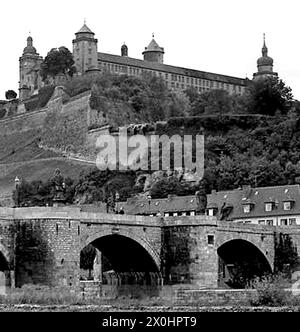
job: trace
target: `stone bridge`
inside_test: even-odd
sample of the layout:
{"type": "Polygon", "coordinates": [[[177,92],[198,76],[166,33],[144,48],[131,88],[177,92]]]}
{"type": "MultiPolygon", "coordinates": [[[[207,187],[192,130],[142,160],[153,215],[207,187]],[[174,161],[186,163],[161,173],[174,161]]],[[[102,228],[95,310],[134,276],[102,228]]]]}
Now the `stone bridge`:
{"type": "Polygon", "coordinates": [[[236,224],[220,221],[213,217],[202,216],[186,217],[150,217],[82,212],[79,207],[70,207],[50,208],[22,208],[16,209],[0,208],[0,278],[7,286],[20,287],[25,284],[63,285],[76,288],[79,284],[80,268],[80,252],[91,243],[109,263],[111,270],[120,273],[156,273],[161,276],[161,282],[171,284],[184,283],[199,288],[214,288],[234,285],[232,277],[243,273],[248,277],[272,271],[274,267],[276,234],[279,232],[289,234],[296,245],[300,244],[300,228],[278,228],[271,226],[236,224]]]}

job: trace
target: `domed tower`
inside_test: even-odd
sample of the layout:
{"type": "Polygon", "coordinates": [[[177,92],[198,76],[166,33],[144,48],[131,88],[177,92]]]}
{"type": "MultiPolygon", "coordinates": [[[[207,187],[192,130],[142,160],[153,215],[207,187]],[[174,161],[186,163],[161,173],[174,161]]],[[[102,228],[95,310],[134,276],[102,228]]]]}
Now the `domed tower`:
{"type": "Polygon", "coordinates": [[[29,97],[42,86],[42,82],[41,78],[39,74],[40,66],[43,60],[43,58],[38,54],[36,49],[33,45],[33,40],[30,35],[27,39],[27,45],[23,51],[23,55],[19,58],[20,65],[19,74],[20,72],[19,91],[19,97],[21,101],[29,97]]]}
{"type": "Polygon", "coordinates": [[[262,57],[261,57],[257,60],[257,64],[258,72],[253,75],[253,79],[255,80],[266,77],[273,76],[278,76],[278,74],[274,72],[273,71],[273,64],[274,62],[272,58],[268,56],[268,49],[266,45],[265,38],[265,33],[264,36],[262,52],[262,57]]]}
{"type": "Polygon", "coordinates": [[[128,48],[126,44],[124,43],[121,48],[121,56],[126,56],[127,58],[128,54],[128,48]]]}
{"type": "Polygon", "coordinates": [[[143,53],[144,59],[146,61],[161,63],[163,63],[164,52],[164,48],[160,47],[157,43],[154,38],[154,35],[152,35],[153,38],[148,46],[149,47],[146,47],[143,53]]]}
{"type": "Polygon", "coordinates": [[[94,69],[98,69],[98,49],[97,51],[98,40],[94,38],[95,35],[87,26],[85,22],[81,29],[75,34],[76,37],[73,41],[73,54],[76,68],[78,74],[84,74],[87,70],[94,69]]]}

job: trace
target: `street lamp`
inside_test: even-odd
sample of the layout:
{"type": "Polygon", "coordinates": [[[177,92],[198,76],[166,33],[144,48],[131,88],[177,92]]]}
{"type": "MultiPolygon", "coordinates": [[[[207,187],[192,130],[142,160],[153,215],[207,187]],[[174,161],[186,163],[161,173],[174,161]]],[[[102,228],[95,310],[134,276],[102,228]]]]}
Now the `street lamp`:
{"type": "Polygon", "coordinates": [[[17,176],[15,179],[15,189],[18,189],[20,185],[20,180],[17,176]]]}
{"type": "Polygon", "coordinates": [[[20,204],[19,199],[19,191],[20,183],[21,183],[20,179],[16,176],[15,181],[14,179],[15,185],[15,202],[17,207],[19,207],[20,204]]]}
{"type": "Polygon", "coordinates": [[[115,195],[116,205],[116,213],[118,214],[119,213],[118,204],[120,197],[119,193],[117,191],[115,195]]]}
{"type": "Polygon", "coordinates": [[[150,210],[151,203],[151,199],[152,199],[151,195],[148,195],[147,197],[148,201],[149,211],[149,216],[151,213],[150,214],[151,208],[150,210]]]}

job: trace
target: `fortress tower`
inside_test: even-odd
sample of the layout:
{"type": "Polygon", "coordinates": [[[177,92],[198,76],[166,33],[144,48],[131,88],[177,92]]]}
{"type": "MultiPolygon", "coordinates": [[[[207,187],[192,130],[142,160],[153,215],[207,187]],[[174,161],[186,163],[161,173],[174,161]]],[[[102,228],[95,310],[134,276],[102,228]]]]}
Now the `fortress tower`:
{"type": "Polygon", "coordinates": [[[73,41],[73,54],[76,68],[79,75],[84,74],[87,70],[94,69],[98,69],[98,53],[97,48],[98,40],[94,38],[94,33],[89,29],[85,23],[84,23],[83,27],[76,33],[76,37],[73,41]]]}
{"type": "Polygon", "coordinates": [[[264,36],[262,52],[262,57],[260,57],[257,61],[257,65],[258,71],[253,76],[253,80],[257,80],[262,78],[276,76],[277,78],[278,74],[274,72],[273,71],[273,62],[274,62],[272,58],[268,56],[268,49],[266,45],[265,38],[265,33],[264,36]]]}
{"type": "Polygon", "coordinates": [[[27,45],[24,49],[23,54],[19,60],[20,64],[20,68],[19,72],[20,74],[19,89],[19,97],[21,101],[29,97],[42,86],[42,81],[39,72],[40,66],[43,60],[43,58],[37,53],[36,49],[33,45],[33,40],[30,35],[27,39],[27,45]]]}
{"type": "Polygon", "coordinates": [[[142,53],[144,57],[144,61],[155,62],[163,64],[164,48],[160,47],[157,43],[154,38],[154,35],[152,35],[153,38],[148,46],[149,47],[146,47],[143,53],[142,53]]]}

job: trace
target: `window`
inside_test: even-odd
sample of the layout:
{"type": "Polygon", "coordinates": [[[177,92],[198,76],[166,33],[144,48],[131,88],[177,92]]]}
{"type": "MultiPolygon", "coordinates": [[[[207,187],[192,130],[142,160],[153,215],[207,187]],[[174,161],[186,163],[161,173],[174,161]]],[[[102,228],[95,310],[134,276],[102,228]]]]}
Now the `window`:
{"type": "Polygon", "coordinates": [[[288,220],[286,219],[281,219],[280,221],[280,225],[283,226],[287,226],[288,224],[288,220]]]}
{"type": "Polygon", "coordinates": [[[182,212],[182,216],[186,216],[188,214],[186,212],[182,212]]]}
{"type": "Polygon", "coordinates": [[[296,224],[296,218],[290,218],[289,221],[289,225],[291,226],[295,226],[296,224]]]}
{"type": "Polygon", "coordinates": [[[268,226],[273,226],[273,220],[267,220],[266,223],[268,226]]]}
{"type": "Polygon", "coordinates": [[[274,204],[270,203],[265,203],[265,211],[268,212],[272,211],[272,205],[274,204]]]}
{"type": "Polygon", "coordinates": [[[216,216],[217,214],[217,209],[215,208],[210,208],[212,209],[208,209],[208,216],[216,216]]]}
{"type": "Polygon", "coordinates": [[[208,235],[208,245],[214,245],[214,236],[212,235],[208,235]]]}
{"type": "Polygon", "coordinates": [[[245,206],[244,204],[244,213],[250,213],[250,204],[246,204],[245,206]]]}
{"type": "Polygon", "coordinates": [[[165,213],[165,217],[169,217],[169,213],[165,213]]]}
{"type": "Polygon", "coordinates": [[[193,210],[190,215],[193,216],[195,216],[195,212],[193,210]]]}
{"type": "Polygon", "coordinates": [[[260,225],[265,225],[266,224],[265,220],[259,220],[258,223],[260,225]]]}
{"type": "Polygon", "coordinates": [[[173,216],[176,217],[178,216],[178,213],[174,213],[173,216]]]}
{"type": "Polygon", "coordinates": [[[287,211],[291,210],[291,202],[284,202],[284,210],[287,211]]]}

